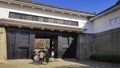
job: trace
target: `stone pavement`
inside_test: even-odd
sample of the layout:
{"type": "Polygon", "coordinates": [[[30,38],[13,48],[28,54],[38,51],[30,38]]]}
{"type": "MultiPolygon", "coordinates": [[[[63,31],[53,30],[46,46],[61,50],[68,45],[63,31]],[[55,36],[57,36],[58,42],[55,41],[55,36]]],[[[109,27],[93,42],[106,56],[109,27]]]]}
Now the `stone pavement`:
{"type": "Polygon", "coordinates": [[[41,65],[36,63],[34,63],[30,60],[9,60],[3,63],[0,63],[0,68],[120,68],[120,64],[116,64],[108,63],[99,62],[84,60],[85,61],[81,60],[83,61],[80,60],[80,61],[73,59],[67,59],[69,60],[65,59],[67,60],[57,59],[53,62],[49,62],[48,64],[45,63],[41,65]]]}

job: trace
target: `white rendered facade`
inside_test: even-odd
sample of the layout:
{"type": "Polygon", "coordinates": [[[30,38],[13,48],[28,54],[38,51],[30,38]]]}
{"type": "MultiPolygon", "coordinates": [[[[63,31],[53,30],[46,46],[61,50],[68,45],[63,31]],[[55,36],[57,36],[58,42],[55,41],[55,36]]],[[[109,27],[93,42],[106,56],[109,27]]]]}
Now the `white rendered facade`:
{"type": "Polygon", "coordinates": [[[110,13],[103,16],[99,18],[94,20],[93,23],[93,32],[95,33],[102,32],[113,29],[118,28],[120,27],[120,9],[115,10],[117,11],[110,12],[110,13]]]}
{"type": "MultiPolygon", "coordinates": [[[[38,16],[40,16],[52,18],[61,19],[66,20],[77,21],[78,22],[78,26],[73,26],[67,25],[67,27],[75,27],[76,28],[89,29],[85,32],[88,33],[92,33],[90,32],[91,28],[92,27],[86,27],[87,22],[88,24],[88,19],[85,17],[75,16],[62,14],[56,13],[45,11],[44,11],[37,9],[26,7],[13,5],[4,3],[0,3],[0,8],[1,12],[0,19],[4,18],[7,19],[11,19],[13,18],[9,18],[9,12],[13,12],[17,13],[26,14],[38,16]]],[[[65,26],[61,24],[60,24],[48,23],[52,25],[65,26]]],[[[14,19],[14,20],[18,20],[25,21],[25,20],[18,19],[14,19]]],[[[40,21],[39,23],[41,23],[40,21]]]]}

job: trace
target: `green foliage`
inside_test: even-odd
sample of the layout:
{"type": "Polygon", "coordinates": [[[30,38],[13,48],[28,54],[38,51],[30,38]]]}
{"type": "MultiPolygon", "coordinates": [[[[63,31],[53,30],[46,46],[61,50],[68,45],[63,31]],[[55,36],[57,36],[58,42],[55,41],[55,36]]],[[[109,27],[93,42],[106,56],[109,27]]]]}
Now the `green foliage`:
{"type": "Polygon", "coordinates": [[[101,54],[94,54],[89,57],[92,61],[93,60],[105,62],[118,63],[120,63],[120,55],[116,54],[109,55],[101,54]]]}

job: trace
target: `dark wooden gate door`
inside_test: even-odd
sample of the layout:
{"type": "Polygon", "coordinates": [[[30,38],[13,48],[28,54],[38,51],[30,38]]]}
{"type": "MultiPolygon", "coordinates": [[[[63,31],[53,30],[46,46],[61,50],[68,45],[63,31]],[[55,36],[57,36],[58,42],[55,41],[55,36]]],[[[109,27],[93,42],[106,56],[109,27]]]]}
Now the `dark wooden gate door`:
{"type": "Polygon", "coordinates": [[[28,57],[29,51],[28,47],[20,47],[18,50],[18,55],[19,59],[27,59],[28,57]]]}
{"type": "Polygon", "coordinates": [[[11,34],[9,33],[7,33],[7,58],[10,59],[15,59],[15,51],[16,53],[15,48],[15,40],[11,40],[14,39],[15,39],[16,35],[15,37],[15,32],[12,32],[11,30],[11,34]]]}
{"type": "Polygon", "coordinates": [[[7,47],[7,51],[8,57],[7,55],[8,59],[26,59],[31,58],[32,53],[33,55],[34,49],[34,44],[33,46],[34,42],[34,36],[35,38],[34,34],[33,34],[28,30],[13,29],[8,29],[7,32],[7,44],[8,42],[7,47]]]}
{"type": "Polygon", "coordinates": [[[16,39],[16,44],[18,51],[18,55],[16,56],[20,59],[24,59],[28,58],[29,51],[28,53],[29,49],[29,46],[30,42],[29,44],[30,38],[29,39],[30,35],[29,32],[19,31],[21,32],[18,32],[16,36],[17,36],[16,39]]]}

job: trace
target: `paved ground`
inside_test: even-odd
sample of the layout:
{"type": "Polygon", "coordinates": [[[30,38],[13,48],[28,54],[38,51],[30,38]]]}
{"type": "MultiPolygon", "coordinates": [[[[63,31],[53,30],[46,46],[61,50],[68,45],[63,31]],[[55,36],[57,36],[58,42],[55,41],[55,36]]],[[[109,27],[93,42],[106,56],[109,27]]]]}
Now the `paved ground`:
{"type": "Polygon", "coordinates": [[[45,63],[41,65],[40,64],[32,63],[32,61],[30,60],[9,60],[3,63],[0,63],[0,68],[120,68],[120,64],[116,64],[106,63],[91,61],[86,60],[86,61],[71,60],[70,59],[68,60],[64,60],[58,59],[53,62],[49,62],[48,64],[45,63]]]}

